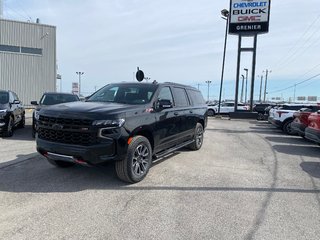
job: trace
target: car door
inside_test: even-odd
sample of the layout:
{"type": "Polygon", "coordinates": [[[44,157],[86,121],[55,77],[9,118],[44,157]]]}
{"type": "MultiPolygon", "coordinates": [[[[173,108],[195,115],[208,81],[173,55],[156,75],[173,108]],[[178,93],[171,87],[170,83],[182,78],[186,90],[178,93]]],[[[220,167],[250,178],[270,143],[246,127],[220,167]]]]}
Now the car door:
{"type": "Polygon", "coordinates": [[[169,86],[163,86],[159,91],[156,101],[161,100],[171,100],[172,108],[161,109],[157,109],[155,113],[156,117],[156,121],[154,129],[154,135],[155,147],[154,152],[156,153],[168,148],[174,145],[177,137],[178,137],[180,130],[179,126],[180,122],[179,116],[176,112],[176,110],[173,106],[174,105],[174,101],[171,89],[169,86]]]}

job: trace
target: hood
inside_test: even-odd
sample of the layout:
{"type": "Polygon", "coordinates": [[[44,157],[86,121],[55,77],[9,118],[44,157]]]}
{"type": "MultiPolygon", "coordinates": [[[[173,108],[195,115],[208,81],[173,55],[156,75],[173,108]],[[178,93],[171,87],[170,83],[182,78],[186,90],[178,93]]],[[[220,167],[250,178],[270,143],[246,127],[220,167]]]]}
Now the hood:
{"type": "Polygon", "coordinates": [[[112,115],[125,115],[125,113],[131,111],[135,111],[138,107],[131,105],[122,104],[114,103],[89,102],[88,102],[68,102],[70,103],[65,103],[54,105],[43,107],[41,109],[40,114],[57,117],[90,118],[99,119],[103,119],[112,115]]]}

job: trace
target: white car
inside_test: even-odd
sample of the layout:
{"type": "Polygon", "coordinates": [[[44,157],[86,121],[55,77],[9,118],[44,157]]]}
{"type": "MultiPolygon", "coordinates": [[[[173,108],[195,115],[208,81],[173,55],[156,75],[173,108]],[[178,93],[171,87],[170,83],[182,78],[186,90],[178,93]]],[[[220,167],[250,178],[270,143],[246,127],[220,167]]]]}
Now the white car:
{"type": "MultiPolygon", "coordinates": [[[[229,114],[230,112],[234,112],[235,103],[233,102],[223,102],[222,104],[221,102],[220,113],[223,114],[229,114]]],[[[208,116],[213,116],[217,114],[218,114],[218,104],[214,105],[210,105],[209,103],[208,108],[208,116]]],[[[242,103],[238,103],[238,105],[237,109],[240,110],[244,111],[249,109],[249,107],[242,103]]]]}
{"type": "Polygon", "coordinates": [[[284,132],[291,135],[295,133],[291,127],[291,123],[293,122],[294,118],[294,113],[301,109],[302,108],[307,108],[314,105],[298,104],[286,104],[280,107],[272,108],[269,112],[269,114],[268,121],[272,124],[278,128],[282,129],[284,132]]]}

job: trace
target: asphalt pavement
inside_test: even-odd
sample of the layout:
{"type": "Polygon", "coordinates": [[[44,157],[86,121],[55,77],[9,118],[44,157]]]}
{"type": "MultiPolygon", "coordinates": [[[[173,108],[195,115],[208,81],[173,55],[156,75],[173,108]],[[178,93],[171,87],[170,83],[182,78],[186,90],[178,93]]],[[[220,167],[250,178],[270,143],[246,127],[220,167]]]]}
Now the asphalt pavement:
{"type": "Polygon", "coordinates": [[[184,149],[154,164],[145,180],[137,184],[129,185],[118,180],[112,164],[102,168],[89,168],[78,166],[68,169],[59,169],[47,163],[45,159],[35,153],[35,144],[29,128],[17,130],[13,139],[0,139],[0,239],[193,239],[320,239],[320,147],[294,136],[288,136],[264,122],[238,120],[210,119],[205,135],[204,144],[200,151],[191,151],[184,149]]]}

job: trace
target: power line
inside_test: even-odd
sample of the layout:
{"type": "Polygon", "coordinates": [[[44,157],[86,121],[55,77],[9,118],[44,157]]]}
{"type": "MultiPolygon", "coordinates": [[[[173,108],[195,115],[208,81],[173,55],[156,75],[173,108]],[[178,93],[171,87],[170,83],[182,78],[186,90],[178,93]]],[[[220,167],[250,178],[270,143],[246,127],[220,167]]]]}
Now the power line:
{"type": "Polygon", "coordinates": [[[301,40],[307,35],[309,31],[315,24],[320,18],[320,15],[318,15],[316,19],[312,22],[306,30],[299,38],[296,42],[290,49],[285,56],[278,61],[275,66],[278,66],[273,69],[279,69],[291,59],[300,51],[304,51],[303,46],[305,46],[307,43],[315,34],[318,30],[316,27],[315,30],[312,34],[311,32],[311,34],[305,42],[304,40],[302,47],[298,47],[298,46],[301,40]],[[294,50],[297,46],[298,48],[294,51],[294,50]]]}
{"type": "Polygon", "coordinates": [[[300,85],[306,82],[310,81],[315,78],[319,76],[320,76],[320,74],[318,74],[305,80],[297,83],[293,85],[286,88],[274,91],[269,92],[269,94],[272,93],[282,92],[286,90],[294,88],[298,85],[300,85]]]}

